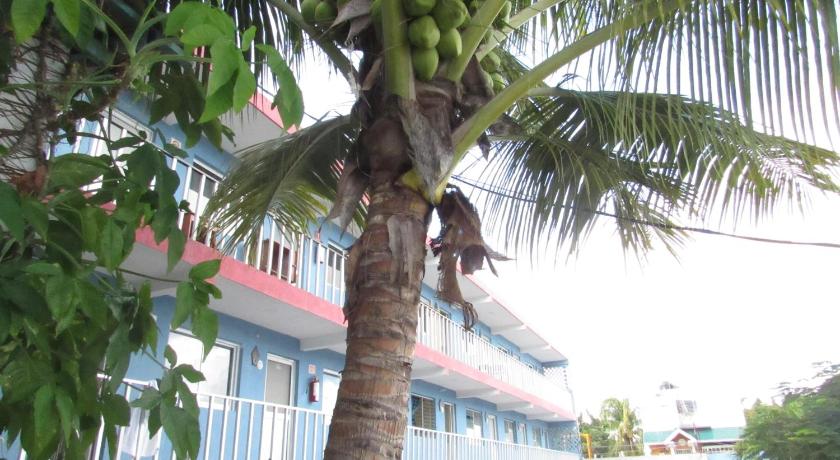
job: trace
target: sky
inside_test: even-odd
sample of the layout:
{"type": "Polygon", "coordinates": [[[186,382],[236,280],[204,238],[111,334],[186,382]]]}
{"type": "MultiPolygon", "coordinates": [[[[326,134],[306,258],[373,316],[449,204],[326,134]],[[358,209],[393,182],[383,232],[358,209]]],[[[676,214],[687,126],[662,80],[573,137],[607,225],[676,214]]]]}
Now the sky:
{"type": "MultiPolygon", "coordinates": [[[[714,424],[727,425],[743,424],[743,407],[759,398],[770,400],[780,382],[811,377],[813,361],[840,361],[840,269],[840,249],[760,243],[694,233],[677,252],[678,259],[662,247],[654,248],[641,262],[623,252],[608,218],[602,220],[576,257],[532,265],[527,258],[500,264],[499,280],[485,270],[477,275],[499,289],[511,308],[569,358],[569,376],[578,414],[587,411],[597,415],[602,400],[611,397],[627,398],[644,413],[664,380],[676,384],[694,399],[714,424]]],[[[789,240],[840,243],[840,197],[816,197],[804,214],[782,209],[764,222],[714,229],[746,235],[789,240]]],[[[309,122],[331,112],[348,113],[355,99],[340,77],[321,68],[300,80],[309,122]]]]}

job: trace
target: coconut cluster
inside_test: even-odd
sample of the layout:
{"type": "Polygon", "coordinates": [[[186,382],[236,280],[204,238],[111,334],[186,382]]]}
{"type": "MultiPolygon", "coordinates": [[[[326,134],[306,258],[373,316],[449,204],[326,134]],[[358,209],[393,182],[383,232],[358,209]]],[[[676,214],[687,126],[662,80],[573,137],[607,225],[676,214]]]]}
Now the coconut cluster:
{"type": "MultiPolygon", "coordinates": [[[[468,23],[470,18],[481,6],[484,0],[402,0],[403,9],[408,17],[408,39],[411,46],[413,68],[416,77],[421,80],[430,81],[437,73],[440,63],[456,57],[463,53],[461,31],[468,23]]],[[[301,4],[301,13],[305,21],[316,26],[324,25],[328,27],[335,20],[337,13],[348,0],[303,0],[301,4]]],[[[499,71],[499,57],[491,51],[482,59],[481,63],[488,86],[498,91],[506,85],[499,71]]],[[[370,5],[370,17],[373,24],[378,27],[382,20],[381,5],[382,0],[373,0],[370,5]]],[[[493,26],[500,29],[507,23],[511,10],[511,1],[506,1],[493,26]]],[[[485,42],[492,34],[492,27],[485,36],[485,42]]]]}

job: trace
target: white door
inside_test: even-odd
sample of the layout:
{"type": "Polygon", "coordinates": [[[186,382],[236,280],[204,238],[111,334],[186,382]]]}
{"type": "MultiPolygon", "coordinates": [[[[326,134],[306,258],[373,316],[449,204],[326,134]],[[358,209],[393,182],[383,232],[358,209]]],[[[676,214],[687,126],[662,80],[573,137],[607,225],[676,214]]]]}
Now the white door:
{"type": "Polygon", "coordinates": [[[329,427],[331,423],[332,416],[337,400],[337,394],[341,378],[339,373],[333,371],[325,370],[323,376],[322,399],[322,411],[324,412],[325,422],[325,437],[329,431],[329,427]]]}
{"type": "Polygon", "coordinates": [[[266,373],[265,400],[267,404],[263,414],[260,460],[285,460],[294,458],[292,449],[296,432],[295,427],[296,422],[294,412],[290,407],[294,401],[295,361],[268,354],[267,358],[266,373]]]}

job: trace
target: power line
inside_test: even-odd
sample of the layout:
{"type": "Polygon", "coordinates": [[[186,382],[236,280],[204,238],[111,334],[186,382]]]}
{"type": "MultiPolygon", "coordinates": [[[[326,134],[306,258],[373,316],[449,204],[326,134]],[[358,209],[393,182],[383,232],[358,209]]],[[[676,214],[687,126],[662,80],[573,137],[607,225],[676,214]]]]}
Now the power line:
{"type": "MultiPolygon", "coordinates": [[[[774,244],[822,247],[836,249],[840,249],[840,244],[836,243],[787,240],[750,236],[712,230],[706,228],[682,226],[648,221],[621,216],[603,211],[595,210],[573,206],[559,204],[555,206],[567,209],[587,212],[606,217],[667,230],[673,230],[718,236],[722,236],[749,241],[774,244]]],[[[536,200],[527,197],[519,196],[512,192],[495,187],[491,188],[476,181],[471,180],[458,175],[453,175],[452,179],[470,187],[492,194],[528,203],[536,203],[536,200]]]]}

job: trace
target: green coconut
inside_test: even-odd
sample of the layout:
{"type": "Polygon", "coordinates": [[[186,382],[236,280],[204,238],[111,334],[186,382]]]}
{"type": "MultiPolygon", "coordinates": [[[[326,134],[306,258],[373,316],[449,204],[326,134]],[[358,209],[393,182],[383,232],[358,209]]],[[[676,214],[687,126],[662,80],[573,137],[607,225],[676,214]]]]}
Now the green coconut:
{"type": "Polygon", "coordinates": [[[327,1],[320,1],[316,7],[314,17],[316,22],[322,23],[325,22],[331,22],[335,20],[336,16],[336,8],[327,1]]]}
{"type": "Polygon", "coordinates": [[[499,72],[495,72],[490,74],[492,79],[494,91],[499,92],[506,87],[507,83],[499,72]]]}
{"type": "Polygon", "coordinates": [[[443,32],[441,32],[439,41],[436,48],[441,59],[450,59],[456,57],[462,53],[462,41],[461,36],[457,29],[450,29],[443,32]]]}
{"type": "Polygon", "coordinates": [[[313,23],[315,20],[315,10],[320,1],[321,0],[303,0],[300,8],[302,16],[307,23],[313,23]]]}
{"type": "Polygon", "coordinates": [[[459,0],[438,0],[432,12],[432,14],[440,30],[446,30],[459,27],[465,20],[469,14],[466,6],[459,0]]]}
{"type": "Polygon", "coordinates": [[[493,91],[494,81],[491,75],[491,74],[486,71],[482,70],[481,74],[483,78],[485,86],[488,90],[493,91]]]}
{"type": "Polygon", "coordinates": [[[403,0],[403,5],[405,13],[410,16],[418,17],[426,15],[432,11],[436,4],[436,0],[403,0]]]}
{"type": "Polygon", "coordinates": [[[496,53],[490,50],[480,62],[481,66],[485,71],[490,72],[495,72],[499,68],[500,64],[500,59],[496,53]]]}
{"type": "Polygon", "coordinates": [[[412,50],[412,61],[415,73],[418,79],[426,81],[431,80],[436,73],[439,61],[439,56],[437,51],[435,48],[427,49],[420,49],[416,48],[412,50]]]}
{"type": "Polygon", "coordinates": [[[410,43],[417,48],[428,49],[432,49],[438,44],[440,37],[440,32],[434,20],[431,16],[423,16],[416,19],[409,24],[408,33],[410,43]]]}
{"type": "Polygon", "coordinates": [[[480,8],[483,3],[483,1],[479,0],[471,0],[469,3],[468,7],[468,11],[470,15],[474,15],[479,8],[480,8]]]}
{"type": "Polygon", "coordinates": [[[505,26],[509,22],[512,5],[509,0],[504,3],[500,12],[494,21],[494,26],[497,28],[501,28],[505,26]]]}

